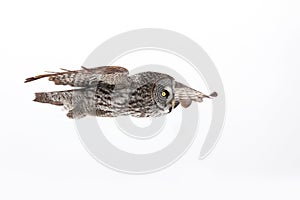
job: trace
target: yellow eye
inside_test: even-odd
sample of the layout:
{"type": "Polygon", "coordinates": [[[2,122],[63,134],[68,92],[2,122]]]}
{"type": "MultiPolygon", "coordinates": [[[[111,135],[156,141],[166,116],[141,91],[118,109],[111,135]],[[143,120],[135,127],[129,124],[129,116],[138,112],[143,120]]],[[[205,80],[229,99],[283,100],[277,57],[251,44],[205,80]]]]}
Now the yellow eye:
{"type": "Polygon", "coordinates": [[[166,92],[164,91],[160,94],[164,97],[166,96],[166,92]]]}

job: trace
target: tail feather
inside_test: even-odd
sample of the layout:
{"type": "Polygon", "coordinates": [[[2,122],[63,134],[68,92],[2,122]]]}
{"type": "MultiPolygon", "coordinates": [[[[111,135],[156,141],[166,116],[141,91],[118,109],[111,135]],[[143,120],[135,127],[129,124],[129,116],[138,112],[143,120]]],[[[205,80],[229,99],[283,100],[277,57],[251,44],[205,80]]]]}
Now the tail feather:
{"type": "Polygon", "coordinates": [[[59,106],[65,105],[68,100],[70,101],[72,97],[72,91],[58,91],[56,92],[43,92],[35,93],[35,99],[32,101],[43,103],[47,103],[59,106]]]}

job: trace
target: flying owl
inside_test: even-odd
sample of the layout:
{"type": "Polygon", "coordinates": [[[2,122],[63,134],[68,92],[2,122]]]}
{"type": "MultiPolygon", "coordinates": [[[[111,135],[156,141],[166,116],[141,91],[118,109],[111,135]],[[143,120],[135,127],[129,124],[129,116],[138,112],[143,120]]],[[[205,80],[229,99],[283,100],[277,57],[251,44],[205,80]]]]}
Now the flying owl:
{"type": "Polygon", "coordinates": [[[64,106],[68,112],[67,115],[70,118],[81,118],[86,116],[113,117],[130,115],[136,117],[158,117],[169,113],[180,104],[185,108],[189,107],[193,101],[198,102],[202,102],[204,98],[210,98],[218,96],[216,92],[206,95],[179,82],[169,75],[157,72],[148,71],[132,75],[129,75],[129,71],[125,68],[117,66],[101,66],[103,67],[89,68],[83,67],[79,70],[74,70],[61,69],[63,72],[51,72],[33,77],[27,78],[24,83],[29,82],[42,78],[47,77],[57,85],[67,85],[77,87],[76,89],[61,91],[35,93],[35,97],[34,101],[43,103],[47,103],[59,106],[64,106]]]}

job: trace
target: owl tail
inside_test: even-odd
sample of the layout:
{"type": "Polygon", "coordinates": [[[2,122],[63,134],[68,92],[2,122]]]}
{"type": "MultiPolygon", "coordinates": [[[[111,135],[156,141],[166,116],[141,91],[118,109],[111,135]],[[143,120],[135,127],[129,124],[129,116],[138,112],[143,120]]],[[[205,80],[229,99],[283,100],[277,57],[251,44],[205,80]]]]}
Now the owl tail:
{"type": "Polygon", "coordinates": [[[81,106],[80,108],[80,104],[73,104],[71,103],[77,100],[75,99],[82,99],[84,95],[80,89],[77,90],[60,91],[50,92],[43,92],[35,93],[35,97],[34,101],[42,103],[46,103],[59,106],[63,106],[68,110],[67,117],[74,119],[76,118],[78,119],[83,117],[87,115],[84,108],[83,110],[81,106]],[[72,100],[73,96],[75,97],[74,101],[72,100]],[[76,93],[73,92],[77,91],[76,92],[76,93]]]}
{"type": "Polygon", "coordinates": [[[68,90],[70,91],[63,91],[47,92],[43,92],[35,93],[35,98],[33,101],[39,102],[42,103],[47,103],[55,105],[62,106],[67,104],[71,102],[72,96],[72,90],[68,90]]]}

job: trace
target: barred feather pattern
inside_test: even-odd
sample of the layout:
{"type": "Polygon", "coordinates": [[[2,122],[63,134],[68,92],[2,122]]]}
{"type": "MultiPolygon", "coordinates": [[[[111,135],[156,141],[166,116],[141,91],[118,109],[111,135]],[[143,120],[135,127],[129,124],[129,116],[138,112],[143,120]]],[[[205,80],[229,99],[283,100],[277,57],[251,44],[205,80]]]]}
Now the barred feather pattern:
{"type": "Polygon", "coordinates": [[[80,70],[72,70],[61,69],[65,72],[53,72],[49,74],[40,75],[28,78],[24,82],[30,82],[42,78],[47,77],[57,85],[67,85],[81,88],[71,90],[48,92],[41,92],[35,93],[35,97],[34,101],[42,103],[46,103],[65,107],[68,111],[67,116],[70,118],[81,118],[88,115],[92,116],[107,117],[125,116],[130,115],[136,117],[158,117],[169,113],[180,104],[185,108],[189,107],[192,101],[198,102],[202,102],[203,98],[211,98],[217,96],[217,94],[206,95],[181,83],[175,81],[174,78],[166,74],[155,72],[144,72],[128,76],[128,70],[122,67],[114,66],[106,66],[88,69],[84,67],[80,70]],[[163,92],[165,96],[160,96],[163,92]]]}

